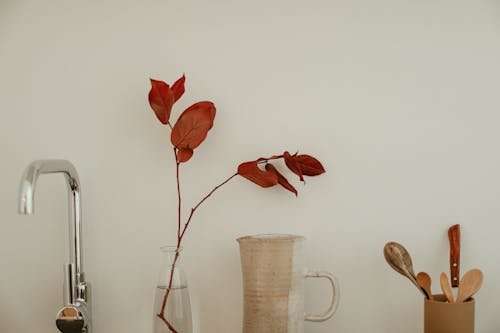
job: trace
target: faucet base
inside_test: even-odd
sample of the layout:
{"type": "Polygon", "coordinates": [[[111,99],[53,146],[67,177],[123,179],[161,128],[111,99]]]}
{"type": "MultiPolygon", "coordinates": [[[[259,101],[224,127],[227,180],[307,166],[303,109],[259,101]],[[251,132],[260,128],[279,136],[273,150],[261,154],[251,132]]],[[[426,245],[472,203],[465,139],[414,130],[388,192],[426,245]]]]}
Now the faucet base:
{"type": "Polygon", "coordinates": [[[63,319],[57,319],[56,321],[56,325],[60,332],[67,333],[80,333],[84,332],[84,322],[83,320],[73,319],[69,320],[63,319]]]}

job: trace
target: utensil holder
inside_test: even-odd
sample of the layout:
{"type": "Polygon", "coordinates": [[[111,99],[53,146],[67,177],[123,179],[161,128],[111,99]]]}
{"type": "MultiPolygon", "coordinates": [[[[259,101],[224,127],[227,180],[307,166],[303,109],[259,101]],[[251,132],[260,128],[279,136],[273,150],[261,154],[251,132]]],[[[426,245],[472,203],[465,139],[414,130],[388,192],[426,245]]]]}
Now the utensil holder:
{"type": "Polygon", "coordinates": [[[424,333],[474,333],[475,319],[475,301],[473,298],[463,303],[455,303],[451,304],[446,301],[446,297],[443,295],[434,295],[434,300],[425,299],[424,304],[424,333]]]}

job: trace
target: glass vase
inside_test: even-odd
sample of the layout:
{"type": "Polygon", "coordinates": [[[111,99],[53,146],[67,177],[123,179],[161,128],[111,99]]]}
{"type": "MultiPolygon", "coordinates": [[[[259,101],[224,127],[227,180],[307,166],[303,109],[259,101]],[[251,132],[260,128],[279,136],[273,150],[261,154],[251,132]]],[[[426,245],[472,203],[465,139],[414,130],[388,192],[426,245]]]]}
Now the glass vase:
{"type": "Polygon", "coordinates": [[[162,310],[165,296],[169,289],[169,282],[172,275],[172,282],[163,314],[166,319],[178,333],[192,333],[192,318],[189,294],[187,281],[185,273],[180,263],[182,256],[182,248],[178,249],[174,246],[165,246],[160,249],[162,253],[159,278],[155,294],[153,321],[153,333],[171,333],[172,331],[162,319],[158,315],[162,310]]]}

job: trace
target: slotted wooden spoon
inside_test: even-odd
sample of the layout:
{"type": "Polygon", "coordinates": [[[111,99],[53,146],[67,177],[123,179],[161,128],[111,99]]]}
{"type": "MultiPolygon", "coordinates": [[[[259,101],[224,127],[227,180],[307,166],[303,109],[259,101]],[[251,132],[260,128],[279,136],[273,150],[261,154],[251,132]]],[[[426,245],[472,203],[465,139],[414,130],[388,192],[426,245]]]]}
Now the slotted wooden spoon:
{"type": "Polygon", "coordinates": [[[426,293],[417,283],[415,274],[413,270],[412,260],[408,252],[401,244],[394,242],[388,242],[384,247],[384,256],[388,264],[397,272],[402,275],[406,277],[419,289],[422,294],[427,297],[426,293]]]}

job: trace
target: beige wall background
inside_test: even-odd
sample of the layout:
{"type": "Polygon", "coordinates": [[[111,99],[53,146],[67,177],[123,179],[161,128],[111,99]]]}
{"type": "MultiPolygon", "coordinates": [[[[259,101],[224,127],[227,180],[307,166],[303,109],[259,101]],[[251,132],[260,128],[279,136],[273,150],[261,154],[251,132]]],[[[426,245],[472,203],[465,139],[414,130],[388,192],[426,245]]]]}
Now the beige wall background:
{"type": "MultiPolygon", "coordinates": [[[[38,184],[35,216],[17,216],[16,203],[20,176],[27,163],[40,158],[63,158],[71,160],[79,171],[83,192],[85,270],[93,288],[94,332],[151,332],[153,295],[158,273],[161,245],[173,243],[176,217],[175,170],[167,130],[158,123],[148,105],[149,76],[172,82],[185,71],[188,91],[176,108],[175,115],[197,100],[213,100],[219,108],[214,129],[189,163],[181,170],[185,204],[191,204],[232,173],[240,162],[288,150],[310,153],[321,160],[328,172],[299,186],[299,198],[279,189],[263,190],[240,178],[230,183],[200,208],[186,240],[184,264],[188,272],[196,333],[240,332],[242,316],[242,291],[237,236],[267,232],[295,233],[307,236],[307,265],[336,273],[343,293],[338,313],[328,323],[306,323],[306,332],[414,333],[423,331],[423,300],[414,287],[387,266],[381,253],[385,241],[401,241],[412,253],[416,271],[428,271],[436,282],[441,271],[448,271],[447,227],[455,223],[462,224],[462,272],[475,266],[485,271],[485,283],[477,298],[477,333],[498,333],[500,296],[499,236],[500,208],[500,4],[499,0],[449,1],[362,0],[346,1],[94,1],[56,0],[34,1],[1,0],[0,7],[0,151],[2,159],[0,177],[0,332],[55,332],[53,320],[62,299],[62,266],[67,258],[66,192],[62,176],[43,176],[38,184]]],[[[313,281],[308,284],[307,308],[312,313],[326,307],[328,285],[313,281]]]]}

